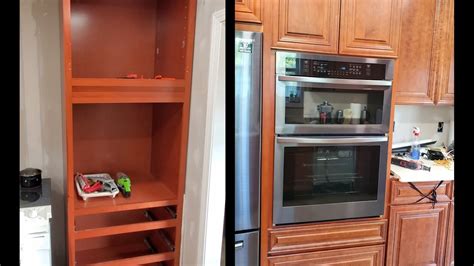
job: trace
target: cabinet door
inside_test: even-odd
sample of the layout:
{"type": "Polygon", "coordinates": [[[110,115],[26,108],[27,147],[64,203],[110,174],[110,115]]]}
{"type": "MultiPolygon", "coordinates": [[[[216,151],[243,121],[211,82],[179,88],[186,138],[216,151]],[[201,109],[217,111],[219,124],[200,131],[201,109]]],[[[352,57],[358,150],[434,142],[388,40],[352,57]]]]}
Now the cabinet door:
{"type": "Polygon", "coordinates": [[[454,105],[454,18],[454,0],[445,0],[446,12],[447,20],[449,21],[446,30],[447,39],[446,44],[440,48],[445,50],[440,53],[442,57],[440,60],[441,67],[445,67],[440,70],[440,76],[439,89],[436,102],[438,104],[445,104],[454,105]]]}
{"type": "Polygon", "coordinates": [[[391,206],[390,213],[388,242],[387,247],[387,265],[443,265],[444,261],[445,247],[448,218],[448,211],[449,203],[437,203],[433,209],[432,204],[419,204],[409,205],[391,206]]]}
{"type": "Polygon", "coordinates": [[[274,48],[282,48],[292,50],[337,54],[337,48],[339,27],[340,5],[340,0],[280,0],[275,2],[272,13],[275,20],[273,27],[273,41],[272,43],[274,48]]]}
{"type": "Polygon", "coordinates": [[[299,266],[304,265],[347,266],[382,266],[384,258],[384,245],[377,245],[375,246],[368,246],[344,249],[337,249],[333,250],[316,252],[295,254],[296,255],[289,255],[269,257],[269,266],[299,266]]]}
{"type": "Polygon", "coordinates": [[[235,20],[243,22],[262,23],[262,18],[263,14],[261,6],[261,0],[235,0],[235,20]]]}
{"type": "Polygon", "coordinates": [[[339,50],[340,54],[367,56],[396,57],[398,54],[398,47],[400,32],[401,0],[342,0],[341,9],[341,24],[339,50]]]}
{"type": "MultiPolygon", "coordinates": [[[[402,19],[398,74],[397,79],[397,85],[395,90],[396,96],[395,100],[397,104],[431,104],[439,102],[448,104],[454,100],[454,95],[450,92],[454,90],[454,86],[448,88],[449,65],[451,60],[452,46],[453,42],[451,36],[449,26],[453,11],[450,7],[454,4],[452,0],[421,0],[417,1],[407,0],[402,0],[402,19]],[[439,92],[435,92],[437,88],[439,92]]],[[[453,60],[450,64],[454,67],[453,60]]],[[[451,77],[449,81],[454,81],[451,77]]]]}

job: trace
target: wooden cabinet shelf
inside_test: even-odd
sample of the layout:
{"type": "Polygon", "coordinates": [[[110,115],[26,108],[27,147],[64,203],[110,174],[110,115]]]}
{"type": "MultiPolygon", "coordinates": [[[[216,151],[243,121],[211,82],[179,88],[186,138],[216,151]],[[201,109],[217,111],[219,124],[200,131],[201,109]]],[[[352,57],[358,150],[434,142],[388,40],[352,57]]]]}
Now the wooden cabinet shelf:
{"type": "Polygon", "coordinates": [[[114,198],[107,197],[99,198],[92,198],[87,201],[83,201],[76,193],[75,208],[75,215],[78,216],[121,211],[150,208],[169,206],[176,205],[177,203],[177,197],[166,185],[158,180],[148,179],[144,180],[132,181],[132,194],[128,199],[119,194],[114,198]]]}
{"type": "Polygon", "coordinates": [[[184,92],[185,82],[181,79],[141,79],[85,78],[72,78],[72,102],[76,104],[87,103],[179,103],[184,101],[184,92]]]}
{"type": "Polygon", "coordinates": [[[173,260],[175,257],[175,251],[165,249],[160,242],[164,241],[154,232],[148,232],[140,234],[128,235],[110,237],[105,240],[95,241],[95,239],[79,240],[76,249],[76,257],[77,265],[139,265],[173,260]],[[109,244],[112,242],[119,242],[114,244],[109,244]]]}

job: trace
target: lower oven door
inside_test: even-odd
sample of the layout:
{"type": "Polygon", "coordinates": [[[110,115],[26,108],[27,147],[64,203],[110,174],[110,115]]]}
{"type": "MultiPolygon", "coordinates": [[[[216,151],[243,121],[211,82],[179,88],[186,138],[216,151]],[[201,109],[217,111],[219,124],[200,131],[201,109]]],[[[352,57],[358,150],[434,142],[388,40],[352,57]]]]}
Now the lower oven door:
{"type": "Polygon", "coordinates": [[[295,137],[277,137],[275,144],[273,217],[273,224],[283,224],[379,216],[384,214],[384,206],[385,184],[387,172],[387,162],[388,140],[386,136],[342,137],[295,137]]]}

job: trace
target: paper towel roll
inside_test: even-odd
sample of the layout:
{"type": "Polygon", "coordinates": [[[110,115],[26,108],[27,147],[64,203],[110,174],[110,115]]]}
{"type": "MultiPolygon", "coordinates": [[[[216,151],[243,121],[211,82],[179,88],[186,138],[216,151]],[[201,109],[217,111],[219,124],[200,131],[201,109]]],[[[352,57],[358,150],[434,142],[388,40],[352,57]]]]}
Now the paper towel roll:
{"type": "Polygon", "coordinates": [[[360,122],[361,113],[362,109],[362,104],[354,103],[350,103],[350,108],[352,112],[352,124],[359,124],[360,122]]]}

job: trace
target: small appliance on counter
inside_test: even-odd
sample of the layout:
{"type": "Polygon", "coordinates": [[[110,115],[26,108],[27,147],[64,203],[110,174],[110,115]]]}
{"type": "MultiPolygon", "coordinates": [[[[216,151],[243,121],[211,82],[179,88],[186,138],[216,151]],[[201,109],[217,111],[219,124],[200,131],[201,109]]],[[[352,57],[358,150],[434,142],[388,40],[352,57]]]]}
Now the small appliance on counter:
{"type": "Polygon", "coordinates": [[[51,203],[51,179],[47,178],[43,180],[41,185],[34,187],[26,187],[20,186],[20,265],[52,265],[51,260],[51,242],[50,219],[52,218],[51,203]]]}
{"type": "Polygon", "coordinates": [[[43,172],[39,169],[33,168],[26,168],[20,171],[20,183],[22,188],[33,188],[41,186],[42,177],[41,174],[43,172]]]}

